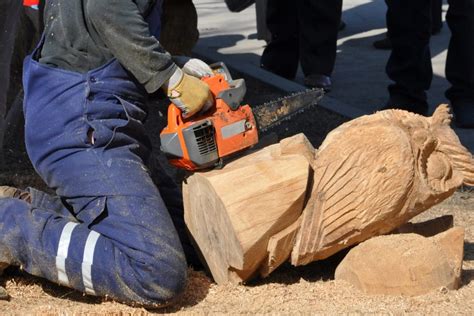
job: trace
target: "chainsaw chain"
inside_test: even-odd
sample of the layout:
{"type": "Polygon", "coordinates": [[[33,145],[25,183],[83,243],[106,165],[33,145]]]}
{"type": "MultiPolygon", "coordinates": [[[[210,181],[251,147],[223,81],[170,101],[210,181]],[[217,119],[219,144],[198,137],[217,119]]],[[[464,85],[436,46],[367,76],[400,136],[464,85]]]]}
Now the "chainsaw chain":
{"type": "Polygon", "coordinates": [[[257,121],[258,127],[260,132],[265,132],[279,125],[283,122],[292,119],[295,115],[303,113],[307,109],[317,105],[324,95],[324,91],[322,89],[314,88],[311,89],[295,93],[263,104],[255,107],[252,110],[257,121]]]}

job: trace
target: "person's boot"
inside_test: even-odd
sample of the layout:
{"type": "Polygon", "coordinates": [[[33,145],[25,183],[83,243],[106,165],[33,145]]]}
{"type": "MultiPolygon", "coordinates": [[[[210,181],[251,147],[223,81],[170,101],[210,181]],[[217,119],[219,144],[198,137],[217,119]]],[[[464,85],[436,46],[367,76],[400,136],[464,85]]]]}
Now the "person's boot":
{"type": "Polygon", "coordinates": [[[27,191],[19,189],[14,187],[8,186],[0,186],[0,198],[16,198],[24,201],[28,203],[31,203],[31,194],[27,191]]]}

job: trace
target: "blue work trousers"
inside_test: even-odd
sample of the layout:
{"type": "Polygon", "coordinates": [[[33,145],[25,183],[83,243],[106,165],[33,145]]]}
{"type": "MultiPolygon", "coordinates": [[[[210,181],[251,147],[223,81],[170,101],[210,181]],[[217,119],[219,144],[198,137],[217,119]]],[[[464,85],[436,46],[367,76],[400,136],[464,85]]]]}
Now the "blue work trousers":
{"type": "Polygon", "coordinates": [[[49,187],[55,190],[56,196],[51,196],[32,189],[32,204],[14,198],[0,199],[0,261],[21,267],[27,272],[92,295],[107,296],[119,301],[153,306],[169,302],[183,290],[186,278],[186,262],[179,236],[169,212],[176,217],[182,216],[179,193],[160,167],[156,170],[163,180],[157,189],[150,176],[150,144],[142,124],[146,116],[146,94],[142,87],[115,59],[97,69],[84,73],[78,73],[51,67],[37,62],[41,44],[24,63],[25,114],[25,142],[29,156],[35,169],[49,187]]]}

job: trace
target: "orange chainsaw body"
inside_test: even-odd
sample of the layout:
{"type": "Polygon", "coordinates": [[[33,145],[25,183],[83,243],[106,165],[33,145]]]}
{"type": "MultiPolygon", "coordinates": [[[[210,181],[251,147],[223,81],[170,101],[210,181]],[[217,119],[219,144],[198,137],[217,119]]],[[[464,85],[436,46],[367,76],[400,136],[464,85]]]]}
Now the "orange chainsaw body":
{"type": "MultiPolygon", "coordinates": [[[[227,104],[226,99],[232,98],[233,88],[232,84],[237,81],[231,80],[224,74],[217,72],[214,76],[201,78],[204,82],[208,84],[214,98],[214,103],[211,109],[202,114],[198,114],[187,119],[183,119],[179,108],[171,103],[168,108],[168,124],[160,134],[162,151],[167,155],[170,163],[177,167],[193,171],[200,169],[211,168],[221,163],[223,158],[254,145],[258,142],[258,132],[255,118],[249,105],[240,105],[240,99],[233,103],[233,106],[227,104]]],[[[245,94],[245,85],[243,89],[245,94]]]]}

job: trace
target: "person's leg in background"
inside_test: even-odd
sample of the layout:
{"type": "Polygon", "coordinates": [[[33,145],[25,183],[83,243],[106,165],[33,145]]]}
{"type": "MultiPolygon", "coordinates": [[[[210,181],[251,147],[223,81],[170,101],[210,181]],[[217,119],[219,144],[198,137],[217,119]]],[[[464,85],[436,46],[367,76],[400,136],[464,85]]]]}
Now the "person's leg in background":
{"type": "MultiPolygon", "coordinates": [[[[442,18],[442,10],[443,0],[431,0],[431,14],[432,18],[431,35],[435,35],[440,33],[443,25],[442,18]]],[[[389,39],[387,33],[384,38],[373,42],[373,46],[377,49],[388,50],[392,49],[392,45],[389,39]]],[[[388,7],[387,1],[385,1],[387,5],[388,7]]]]}
{"type": "Polygon", "coordinates": [[[278,75],[291,80],[296,76],[299,62],[298,18],[296,6],[298,2],[285,0],[269,0],[267,6],[266,19],[267,27],[271,35],[271,39],[264,51],[261,57],[261,67],[278,75]]]}
{"type": "Polygon", "coordinates": [[[465,128],[474,128],[474,43],[473,39],[474,29],[474,0],[450,0],[446,19],[452,34],[449,45],[446,67],[446,76],[448,80],[452,85],[446,93],[447,98],[451,101],[455,117],[455,121],[457,126],[465,128]]]}
{"type": "Polygon", "coordinates": [[[337,46],[337,35],[341,17],[342,5],[342,0],[297,0],[298,15],[300,34],[300,60],[303,72],[305,76],[305,85],[312,87],[319,87],[327,90],[331,90],[331,82],[330,77],[334,68],[337,46]]]}
{"type": "Polygon", "coordinates": [[[386,66],[386,70],[388,77],[395,82],[388,87],[390,98],[385,108],[396,108],[403,109],[420,114],[426,115],[428,111],[428,105],[426,92],[429,88],[431,84],[433,74],[431,62],[431,57],[429,44],[431,32],[431,0],[420,0],[416,1],[406,0],[388,0],[387,20],[388,34],[393,47],[392,51],[386,66]]]}

